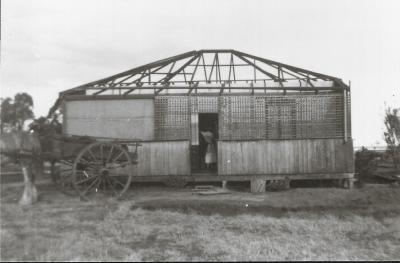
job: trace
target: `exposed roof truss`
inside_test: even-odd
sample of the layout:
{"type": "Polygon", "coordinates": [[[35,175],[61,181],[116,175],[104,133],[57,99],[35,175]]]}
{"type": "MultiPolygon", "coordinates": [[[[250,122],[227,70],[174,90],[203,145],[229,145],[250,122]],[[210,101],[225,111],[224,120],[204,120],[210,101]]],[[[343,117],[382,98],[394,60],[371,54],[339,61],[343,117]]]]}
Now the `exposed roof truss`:
{"type": "Polygon", "coordinates": [[[246,90],[250,92],[270,90],[321,90],[348,89],[349,87],[338,78],[277,62],[234,50],[223,50],[206,50],[192,51],[144,65],[106,78],[85,84],[63,92],[59,95],[64,95],[82,93],[95,96],[106,95],[159,94],[179,92],[186,93],[209,91],[219,92],[220,94],[246,90]]]}

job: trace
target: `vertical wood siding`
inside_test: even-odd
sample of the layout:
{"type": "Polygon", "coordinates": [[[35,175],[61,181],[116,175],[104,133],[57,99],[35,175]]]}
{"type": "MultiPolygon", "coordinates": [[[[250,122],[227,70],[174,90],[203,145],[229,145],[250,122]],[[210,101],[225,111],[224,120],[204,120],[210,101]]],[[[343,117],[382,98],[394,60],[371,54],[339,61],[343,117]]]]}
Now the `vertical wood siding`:
{"type": "Polygon", "coordinates": [[[134,169],[134,175],[139,176],[173,175],[190,175],[190,164],[189,141],[163,141],[161,142],[143,142],[142,146],[138,147],[138,165],[134,169]]]}
{"type": "Polygon", "coordinates": [[[218,170],[220,175],[251,174],[292,174],[315,173],[349,173],[354,172],[353,159],[353,148],[351,140],[344,144],[343,139],[309,139],[305,140],[272,140],[250,141],[218,141],[218,170]]]}

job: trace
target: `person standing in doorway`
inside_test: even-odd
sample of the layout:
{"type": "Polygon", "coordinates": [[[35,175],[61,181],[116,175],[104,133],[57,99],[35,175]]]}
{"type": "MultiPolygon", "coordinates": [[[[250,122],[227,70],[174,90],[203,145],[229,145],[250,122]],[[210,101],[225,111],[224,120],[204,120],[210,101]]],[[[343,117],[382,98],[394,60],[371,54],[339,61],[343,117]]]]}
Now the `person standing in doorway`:
{"type": "Polygon", "coordinates": [[[214,142],[214,136],[212,132],[208,130],[206,131],[201,131],[201,133],[203,137],[207,144],[207,146],[205,156],[205,162],[208,170],[210,170],[211,165],[217,162],[217,158],[216,153],[214,142]]]}

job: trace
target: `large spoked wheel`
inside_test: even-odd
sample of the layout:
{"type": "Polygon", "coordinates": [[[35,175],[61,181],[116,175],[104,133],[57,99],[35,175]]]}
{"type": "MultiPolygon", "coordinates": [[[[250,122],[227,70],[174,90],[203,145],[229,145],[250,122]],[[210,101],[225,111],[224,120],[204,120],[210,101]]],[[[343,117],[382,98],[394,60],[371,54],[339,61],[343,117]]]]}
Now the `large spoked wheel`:
{"type": "Polygon", "coordinates": [[[72,179],[73,169],[73,160],[55,160],[51,162],[51,177],[54,184],[58,190],[67,195],[71,196],[75,196],[78,194],[75,189],[73,183],[72,179]]]}
{"type": "Polygon", "coordinates": [[[132,161],[130,156],[126,149],[117,144],[97,142],[89,145],[82,150],[76,158],[73,167],[73,184],[76,190],[82,199],[87,201],[92,199],[110,196],[120,199],[129,187],[132,179],[132,161]]]}

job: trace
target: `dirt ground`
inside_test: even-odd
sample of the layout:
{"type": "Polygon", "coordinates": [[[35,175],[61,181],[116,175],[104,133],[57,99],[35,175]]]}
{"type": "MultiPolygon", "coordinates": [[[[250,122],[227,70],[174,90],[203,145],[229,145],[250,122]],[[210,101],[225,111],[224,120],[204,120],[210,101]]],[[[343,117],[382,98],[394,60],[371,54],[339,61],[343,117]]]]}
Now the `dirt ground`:
{"type": "Polygon", "coordinates": [[[17,184],[1,184],[1,261],[68,261],[91,260],[114,261],[200,261],[279,260],[400,260],[400,188],[388,185],[372,185],[350,190],[330,187],[316,188],[299,187],[282,192],[268,192],[264,194],[250,194],[247,187],[231,185],[229,194],[206,196],[197,195],[190,187],[178,190],[156,185],[133,185],[122,202],[109,199],[101,201],[81,202],[79,198],[66,196],[56,191],[50,183],[39,184],[40,202],[30,207],[20,207],[17,202],[22,192],[22,186],[17,184]]]}

